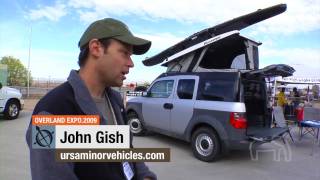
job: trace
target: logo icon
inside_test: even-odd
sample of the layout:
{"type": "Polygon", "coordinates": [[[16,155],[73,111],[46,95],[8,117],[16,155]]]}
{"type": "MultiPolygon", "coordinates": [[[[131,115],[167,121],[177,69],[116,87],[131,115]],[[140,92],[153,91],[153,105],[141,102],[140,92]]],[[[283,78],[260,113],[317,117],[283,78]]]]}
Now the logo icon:
{"type": "Polygon", "coordinates": [[[50,147],[53,141],[53,137],[54,131],[50,131],[46,129],[42,129],[38,126],[34,127],[36,128],[35,140],[34,144],[36,144],[42,147],[43,147],[52,148],[50,147]]]}

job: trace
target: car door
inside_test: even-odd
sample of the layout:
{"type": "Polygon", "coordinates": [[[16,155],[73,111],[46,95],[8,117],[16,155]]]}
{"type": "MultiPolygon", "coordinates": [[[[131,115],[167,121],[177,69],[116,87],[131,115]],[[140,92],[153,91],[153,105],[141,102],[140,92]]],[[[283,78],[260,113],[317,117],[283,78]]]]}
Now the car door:
{"type": "Polygon", "coordinates": [[[171,110],[173,106],[172,102],[173,98],[173,94],[175,79],[174,77],[166,77],[158,80],[153,83],[149,89],[142,105],[142,111],[144,119],[145,124],[150,127],[163,130],[164,131],[169,131],[170,127],[170,116],[171,110]]]}
{"type": "Polygon", "coordinates": [[[199,78],[198,76],[179,76],[176,81],[177,81],[177,87],[175,93],[174,91],[173,107],[171,111],[171,129],[172,133],[179,136],[179,135],[183,135],[184,132],[187,126],[193,115],[194,104],[195,102],[199,78]]]}

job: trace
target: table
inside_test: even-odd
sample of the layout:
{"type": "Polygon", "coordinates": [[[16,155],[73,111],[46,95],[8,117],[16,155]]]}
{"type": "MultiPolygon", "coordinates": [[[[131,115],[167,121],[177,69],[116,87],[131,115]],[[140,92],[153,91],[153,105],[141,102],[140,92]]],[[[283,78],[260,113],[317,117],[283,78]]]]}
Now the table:
{"type": "Polygon", "coordinates": [[[312,147],[312,155],[313,153],[315,144],[319,143],[319,135],[320,125],[320,121],[318,120],[304,120],[300,122],[300,141],[302,137],[307,134],[311,134],[314,137],[312,147]],[[305,132],[303,132],[303,128],[307,128],[305,132]]]}

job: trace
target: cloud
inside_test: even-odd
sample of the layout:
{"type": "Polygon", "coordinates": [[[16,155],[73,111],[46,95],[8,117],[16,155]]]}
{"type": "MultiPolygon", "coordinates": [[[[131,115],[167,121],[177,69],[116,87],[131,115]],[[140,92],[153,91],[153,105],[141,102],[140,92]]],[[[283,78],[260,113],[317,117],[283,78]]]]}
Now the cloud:
{"type": "Polygon", "coordinates": [[[300,48],[277,49],[265,48],[261,48],[260,55],[260,61],[261,67],[272,64],[287,64],[295,68],[296,72],[294,74],[295,76],[308,77],[320,77],[320,71],[319,73],[320,65],[320,49],[300,48]]]}
{"type": "MultiPolygon", "coordinates": [[[[83,22],[90,23],[98,19],[101,19],[98,17],[102,16],[97,13],[98,12],[92,11],[88,11],[78,10],[77,13],[79,14],[80,18],[83,22]]],[[[104,17],[108,17],[106,14],[104,17]]]]}
{"type": "Polygon", "coordinates": [[[179,42],[185,38],[186,37],[179,37],[174,35],[170,33],[159,33],[157,34],[137,34],[136,36],[147,39],[151,41],[152,41],[152,49],[155,50],[162,50],[166,49],[175,44],[179,42]]]}
{"type": "MultiPolygon", "coordinates": [[[[181,22],[194,23],[202,23],[211,26],[225,21],[254,11],[258,9],[265,8],[276,4],[283,3],[283,1],[277,0],[243,1],[240,4],[238,0],[219,1],[205,0],[188,0],[180,1],[164,0],[160,1],[138,0],[134,2],[127,0],[120,0],[116,1],[108,0],[103,1],[95,0],[80,1],[76,0],[70,0],[68,5],[78,10],[81,20],[88,22],[92,21],[97,18],[112,16],[125,16],[136,15],[142,18],[149,19],[163,19],[176,20],[181,22]]],[[[306,1],[302,0],[285,0],[288,6],[287,12],[258,25],[254,31],[258,33],[265,33],[265,32],[290,34],[291,33],[319,30],[320,26],[320,0],[310,0],[306,1]]]]}
{"type": "Polygon", "coordinates": [[[277,17],[272,19],[273,20],[263,22],[257,25],[256,31],[263,33],[273,33],[290,34],[298,32],[307,32],[316,30],[320,29],[320,0],[309,0],[305,1],[297,0],[292,0],[287,2],[287,11],[277,17]]]}
{"type": "Polygon", "coordinates": [[[253,34],[266,33],[275,33],[288,34],[318,30],[320,29],[320,0],[271,0],[249,1],[242,1],[240,4],[238,0],[219,1],[205,0],[189,0],[179,1],[165,0],[159,1],[141,0],[137,0],[133,2],[129,0],[103,0],[89,0],[85,1],[71,0],[65,0],[64,2],[59,1],[52,6],[39,7],[38,9],[30,10],[29,15],[32,20],[46,18],[52,21],[57,21],[67,14],[67,10],[77,12],[81,21],[88,23],[100,18],[115,16],[130,16],[135,15],[143,19],[148,20],[156,19],[175,20],[184,23],[202,23],[208,26],[212,26],[230,19],[255,11],[255,10],[265,8],[276,4],[283,3],[287,3],[287,11],[280,15],[264,22],[258,24],[252,31],[253,34]]]}
{"type": "Polygon", "coordinates": [[[34,9],[29,11],[29,16],[31,20],[36,20],[44,18],[46,18],[52,21],[58,21],[59,19],[67,14],[66,5],[62,4],[61,2],[57,2],[54,6],[40,6],[38,9],[34,9]]]}
{"type": "Polygon", "coordinates": [[[303,64],[308,67],[313,67],[315,66],[320,68],[320,49],[300,48],[292,48],[288,49],[265,49],[261,52],[261,56],[266,57],[274,57],[285,58],[284,61],[293,64],[303,64]]]}

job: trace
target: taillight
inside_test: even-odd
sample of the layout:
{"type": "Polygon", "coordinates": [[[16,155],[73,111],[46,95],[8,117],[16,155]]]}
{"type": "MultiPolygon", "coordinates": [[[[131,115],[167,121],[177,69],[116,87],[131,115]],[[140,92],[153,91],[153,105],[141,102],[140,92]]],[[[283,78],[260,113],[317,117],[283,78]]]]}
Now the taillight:
{"type": "Polygon", "coordinates": [[[234,128],[239,129],[243,129],[247,128],[247,121],[244,115],[245,115],[244,113],[232,112],[230,115],[230,123],[234,128]]]}

